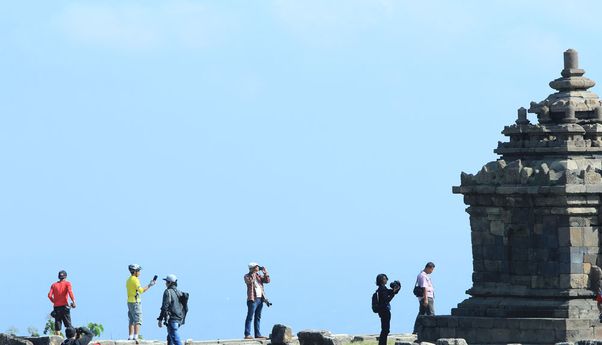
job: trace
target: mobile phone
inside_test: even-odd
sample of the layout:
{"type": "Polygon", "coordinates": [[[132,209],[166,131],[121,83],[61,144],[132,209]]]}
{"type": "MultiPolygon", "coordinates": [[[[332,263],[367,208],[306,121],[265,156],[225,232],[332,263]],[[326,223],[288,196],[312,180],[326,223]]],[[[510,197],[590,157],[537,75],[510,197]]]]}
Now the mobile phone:
{"type": "Polygon", "coordinates": [[[157,277],[159,276],[155,275],[154,274],[153,281],[155,281],[159,278],[157,277]]]}

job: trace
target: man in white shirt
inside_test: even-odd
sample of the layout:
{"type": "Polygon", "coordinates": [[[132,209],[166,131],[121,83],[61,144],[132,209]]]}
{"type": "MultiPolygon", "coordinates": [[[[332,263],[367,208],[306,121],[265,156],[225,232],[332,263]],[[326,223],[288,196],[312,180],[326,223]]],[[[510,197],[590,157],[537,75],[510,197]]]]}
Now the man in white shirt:
{"type": "Polygon", "coordinates": [[[428,262],[425,267],[420,273],[417,277],[416,284],[419,287],[423,289],[421,297],[418,297],[419,305],[419,312],[414,325],[414,329],[413,333],[416,334],[417,332],[417,321],[419,316],[424,315],[432,316],[435,315],[434,304],[434,289],[433,284],[431,278],[431,274],[434,270],[435,264],[431,262],[428,262]]]}

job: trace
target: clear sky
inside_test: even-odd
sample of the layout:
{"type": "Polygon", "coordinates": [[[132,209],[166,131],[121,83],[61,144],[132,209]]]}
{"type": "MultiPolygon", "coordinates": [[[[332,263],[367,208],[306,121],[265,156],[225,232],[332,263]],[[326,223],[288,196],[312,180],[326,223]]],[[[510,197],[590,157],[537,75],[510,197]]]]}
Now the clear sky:
{"type": "MultiPolygon", "coordinates": [[[[76,325],[97,321],[105,326],[104,338],[127,338],[125,282],[130,262],[143,265],[142,282],[171,273],[178,275],[181,289],[190,293],[190,316],[182,331],[183,338],[208,339],[242,337],[246,292],[242,277],[250,260],[268,266],[273,280],[266,290],[274,305],[264,311],[262,331],[267,334],[275,322],[291,326],[294,332],[309,328],[328,329],[336,333],[378,333],[379,321],[368,305],[376,275],[382,271],[405,286],[393,303],[392,333],[410,332],[418,307],[411,291],[416,276],[427,261],[435,261],[436,312],[443,315],[464,299],[471,282],[470,228],[462,197],[451,193],[462,171],[474,173],[495,157],[492,150],[502,138],[500,131],[516,119],[516,109],[551,94],[548,82],[560,75],[563,50],[576,48],[587,77],[602,81],[602,27],[599,23],[602,4],[596,1],[497,1],[291,0],[57,1],[4,1],[0,6],[0,220],[3,283],[0,287],[0,332],[14,326],[23,333],[29,325],[42,329],[51,307],[46,295],[60,268],[69,272],[79,306],[71,314],[76,325]]],[[[144,338],[164,339],[165,331],[155,326],[163,287],[159,284],[143,296],[144,338]]]]}

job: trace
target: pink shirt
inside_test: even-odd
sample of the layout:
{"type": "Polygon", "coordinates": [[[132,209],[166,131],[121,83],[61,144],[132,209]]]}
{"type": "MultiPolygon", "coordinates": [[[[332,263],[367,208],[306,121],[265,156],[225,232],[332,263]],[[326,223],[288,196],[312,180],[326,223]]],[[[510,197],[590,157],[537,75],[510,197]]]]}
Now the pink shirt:
{"type": "Polygon", "coordinates": [[[434,298],[434,288],[431,279],[430,275],[423,271],[421,271],[419,275],[417,277],[417,286],[424,288],[426,288],[426,297],[429,298],[434,298]]]}

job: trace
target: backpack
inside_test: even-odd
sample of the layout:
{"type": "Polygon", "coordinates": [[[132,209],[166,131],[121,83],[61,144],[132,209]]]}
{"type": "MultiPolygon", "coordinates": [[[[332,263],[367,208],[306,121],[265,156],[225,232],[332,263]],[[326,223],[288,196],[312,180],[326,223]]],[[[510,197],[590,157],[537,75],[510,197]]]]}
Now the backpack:
{"type": "Polygon", "coordinates": [[[180,291],[178,290],[177,296],[179,302],[182,306],[183,313],[182,326],[185,322],[185,321],[188,311],[188,307],[189,293],[180,291]]]}
{"type": "Polygon", "coordinates": [[[372,310],[374,313],[378,313],[380,311],[381,307],[379,299],[378,290],[372,294],[372,310]]]}

